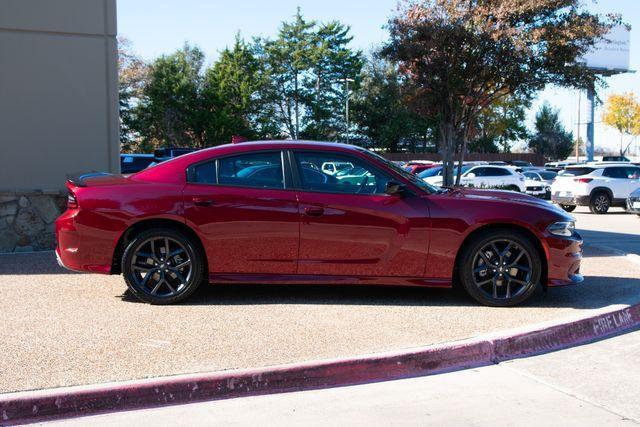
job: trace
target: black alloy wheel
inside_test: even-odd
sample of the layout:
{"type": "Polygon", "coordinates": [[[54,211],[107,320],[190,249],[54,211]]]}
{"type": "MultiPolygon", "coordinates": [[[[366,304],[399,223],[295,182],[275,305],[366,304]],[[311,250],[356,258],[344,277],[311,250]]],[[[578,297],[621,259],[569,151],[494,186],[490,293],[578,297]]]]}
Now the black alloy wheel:
{"type": "Polygon", "coordinates": [[[155,229],[144,232],[137,236],[130,242],[125,251],[122,262],[122,270],[127,284],[132,293],[141,300],[153,304],[171,304],[188,298],[197,288],[204,279],[204,264],[203,257],[197,247],[190,238],[172,229],[155,229]]]}
{"type": "Polygon", "coordinates": [[[609,209],[611,204],[611,200],[608,194],[604,192],[598,192],[592,196],[590,202],[589,207],[591,212],[595,214],[603,214],[607,213],[609,209]]]}
{"type": "Polygon", "coordinates": [[[541,261],[539,253],[527,237],[511,230],[493,230],[477,238],[464,248],[460,273],[463,285],[469,295],[482,304],[497,307],[514,306],[526,300],[535,291],[541,276],[541,261]]]}

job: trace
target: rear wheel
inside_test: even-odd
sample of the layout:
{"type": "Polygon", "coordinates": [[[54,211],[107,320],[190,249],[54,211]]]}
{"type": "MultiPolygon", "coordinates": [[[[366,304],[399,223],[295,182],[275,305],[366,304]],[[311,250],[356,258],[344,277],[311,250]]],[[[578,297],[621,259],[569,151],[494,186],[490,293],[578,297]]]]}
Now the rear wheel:
{"type": "Polygon", "coordinates": [[[127,285],[132,293],[140,300],[153,304],[169,304],[178,302],[190,297],[205,279],[205,266],[204,257],[193,239],[175,230],[168,228],[159,228],[145,231],[136,236],[126,247],[122,260],[122,271],[127,285]]]}
{"type": "Polygon", "coordinates": [[[605,214],[609,209],[611,204],[611,200],[608,194],[604,192],[597,192],[591,197],[589,205],[590,211],[595,214],[605,214]]]}
{"type": "Polygon", "coordinates": [[[510,185],[512,186],[508,186],[507,189],[511,191],[520,192],[520,188],[518,186],[510,185]]]}
{"type": "Polygon", "coordinates": [[[568,212],[572,212],[576,209],[576,205],[567,205],[561,204],[559,205],[564,211],[568,212]]]}
{"type": "Polygon", "coordinates": [[[536,288],[541,276],[542,263],[538,252],[528,238],[520,233],[509,230],[491,230],[475,238],[465,246],[461,257],[460,272],[460,278],[465,289],[470,296],[483,305],[498,307],[514,306],[521,303],[530,297],[536,288]]]}

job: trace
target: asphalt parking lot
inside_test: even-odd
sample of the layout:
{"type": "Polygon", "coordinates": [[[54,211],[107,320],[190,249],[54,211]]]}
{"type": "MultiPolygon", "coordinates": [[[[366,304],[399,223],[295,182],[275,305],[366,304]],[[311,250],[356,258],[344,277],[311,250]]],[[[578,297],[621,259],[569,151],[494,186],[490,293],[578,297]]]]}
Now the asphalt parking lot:
{"type": "Polygon", "coordinates": [[[181,305],[164,307],[141,304],[128,295],[122,277],[78,274],[59,269],[52,253],[0,255],[0,297],[2,301],[2,322],[0,329],[3,355],[0,359],[0,392],[112,381],[193,372],[260,366],[313,359],[337,357],[418,346],[466,338],[493,331],[519,327],[553,319],[585,315],[610,306],[640,303],[640,263],[606,249],[611,248],[627,251],[636,247],[627,241],[640,239],[640,220],[634,215],[615,214],[596,216],[579,211],[575,215],[586,239],[585,256],[582,270],[587,279],[583,285],[537,293],[526,306],[509,309],[480,307],[463,295],[451,291],[400,288],[277,286],[211,286],[199,291],[195,298],[181,305]]]}

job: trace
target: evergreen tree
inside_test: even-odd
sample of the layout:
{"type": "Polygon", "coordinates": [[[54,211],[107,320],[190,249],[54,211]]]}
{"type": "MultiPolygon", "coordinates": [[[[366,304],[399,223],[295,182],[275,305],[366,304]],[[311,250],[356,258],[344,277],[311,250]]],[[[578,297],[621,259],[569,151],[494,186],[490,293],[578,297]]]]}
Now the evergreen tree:
{"type": "Polygon", "coordinates": [[[528,143],[529,147],[534,153],[543,155],[548,158],[556,160],[563,160],[572,153],[574,147],[573,134],[565,130],[560,122],[559,117],[558,110],[554,109],[546,102],[541,108],[536,115],[535,128],[535,132],[528,143]]]}

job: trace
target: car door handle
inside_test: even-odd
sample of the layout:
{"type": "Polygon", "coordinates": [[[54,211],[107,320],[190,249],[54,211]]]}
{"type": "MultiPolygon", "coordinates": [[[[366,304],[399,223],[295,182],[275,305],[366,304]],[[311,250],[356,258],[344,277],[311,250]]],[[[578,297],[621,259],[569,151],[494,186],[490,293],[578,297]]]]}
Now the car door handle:
{"type": "Polygon", "coordinates": [[[195,197],[194,196],[193,201],[196,206],[205,207],[210,206],[214,204],[214,201],[210,199],[202,197],[195,197]]]}
{"type": "Polygon", "coordinates": [[[318,217],[323,215],[324,213],[324,208],[318,207],[306,207],[304,211],[305,215],[309,216],[318,217]]]}

